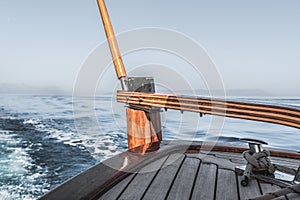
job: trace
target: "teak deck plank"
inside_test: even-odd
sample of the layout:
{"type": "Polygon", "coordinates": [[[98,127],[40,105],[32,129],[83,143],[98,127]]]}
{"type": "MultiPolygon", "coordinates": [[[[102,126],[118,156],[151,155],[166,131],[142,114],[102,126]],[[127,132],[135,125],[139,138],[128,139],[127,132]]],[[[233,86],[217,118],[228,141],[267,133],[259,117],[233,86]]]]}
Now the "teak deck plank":
{"type": "Polygon", "coordinates": [[[283,158],[275,157],[271,157],[271,161],[275,164],[278,164],[288,167],[295,169],[297,169],[300,165],[300,160],[294,159],[283,158]]]}
{"type": "Polygon", "coordinates": [[[251,180],[249,181],[247,186],[245,187],[244,187],[240,184],[242,177],[243,176],[238,176],[238,185],[240,197],[241,200],[249,199],[255,197],[260,196],[261,194],[259,187],[258,181],[256,180],[251,180]]]}
{"type": "Polygon", "coordinates": [[[300,198],[300,194],[292,193],[286,195],[288,200],[299,200],[300,198]]]}
{"type": "Polygon", "coordinates": [[[217,166],[214,164],[203,164],[203,162],[200,166],[200,169],[198,173],[197,180],[196,180],[191,200],[206,199],[214,199],[215,187],[215,182],[217,170],[217,166]]]}
{"type": "Polygon", "coordinates": [[[124,200],[128,199],[135,200],[141,199],[144,193],[149,186],[153,178],[156,176],[157,172],[161,167],[164,162],[167,158],[168,157],[164,157],[148,165],[140,170],[124,191],[119,198],[120,199],[124,199],[124,200]]]}
{"type": "Polygon", "coordinates": [[[114,186],[114,188],[110,190],[100,197],[99,200],[116,199],[117,199],[117,198],[122,192],[133,178],[134,178],[135,174],[132,174],[130,175],[126,178],[121,181],[121,182],[114,186]]]}
{"type": "MultiPolygon", "coordinates": [[[[215,157],[220,158],[225,158],[230,160],[235,163],[247,164],[245,163],[247,162],[243,159],[242,154],[238,153],[226,152],[214,152],[212,153],[215,157]]],[[[300,160],[298,159],[285,158],[277,157],[272,156],[270,158],[272,162],[272,163],[282,165],[288,167],[290,167],[296,169],[300,166],[300,160]]]]}
{"type": "MultiPolygon", "coordinates": [[[[263,183],[259,181],[261,189],[263,194],[271,193],[273,192],[282,189],[279,186],[271,184],[265,183],[263,183]]],[[[276,200],[286,200],[286,198],[287,197],[284,196],[276,198],[276,200]]]]}
{"type": "Polygon", "coordinates": [[[194,184],[194,180],[196,177],[197,173],[200,163],[200,159],[191,158],[187,157],[184,161],[184,162],[178,174],[177,175],[173,185],[170,191],[169,195],[167,199],[173,200],[174,199],[189,199],[194,184]]]}
{"type": "MultiPolygon", "coordinates": [[[[100,199],[143,199],[150,200],[155,199],[159,200],[168,199],[190,199],[194,200],[198,199],[235,200],[241,200],[254,198],[280,189],[279,186],[252,179],[246,187],[240,186],[241,177],[236,174],[234,166],[241,166],[241,154],[217,152],[212,154],[203,156],[202,154],[184,154],[174,153],[157,160],[142,168],[139,173],[130,175],[110,190],[103,195],[100,199]],[[232,161],[237,160],[237,162],[232,161]]],[[[289,194],[275,199],[279,200],[293,200],[300,199],[298,194],[289,194]]],[[[282,161],[286,163],[291,161],[288,159],[274,159],[278,162],[282,161]]]]}
{"type": "Polygon", "coordinates": [[[181,154],[171,154],[160,170],[150,186],[147,191],[143,199],[149,200],[158,199],[156,200],[165,199],[168,193],[168,191],[172,184],[175,175],[180,168],[183,160],[185,156],[181,154]]]}
{"type": "Polygon", "coordinates": [[[218,169],[217,183],[216,188],[216,200],[238,200],[238,195],[236,179],[236,173],[233,171],[225,169],[218,169]]]}

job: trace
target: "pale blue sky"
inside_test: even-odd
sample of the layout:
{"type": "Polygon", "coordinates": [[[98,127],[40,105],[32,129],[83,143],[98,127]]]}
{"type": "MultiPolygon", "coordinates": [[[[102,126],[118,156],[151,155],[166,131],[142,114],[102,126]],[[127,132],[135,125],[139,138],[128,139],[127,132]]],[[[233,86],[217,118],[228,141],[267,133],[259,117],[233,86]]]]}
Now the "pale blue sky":
{"type": "MultiPolygon", "coordinates": [[[[300,77],[300,12],[300,1],[267,0],[245,1],[210,1],[192,0],[188,1],[136,0],[107,0],[106,2],[116,34],[132,29],[144,27],[159,27],[171,29],[181,32],[192,38],[204,47],[216,64],[223,78],[226,89],[257,89],[262,90],[269,94],[284,96],[300,96],[300,77]]],[[[0,85],[20,85],[44,87],[54,86],[70,92],[80,67],[85,59],[96,46],[105,40],[104,32],[100,18],[96,0],[51,0],[46,1],[30,0],[22,1],[0,0],[0,85]]],[[[129,66],[132,63],[124,63],[129,66]]]]}

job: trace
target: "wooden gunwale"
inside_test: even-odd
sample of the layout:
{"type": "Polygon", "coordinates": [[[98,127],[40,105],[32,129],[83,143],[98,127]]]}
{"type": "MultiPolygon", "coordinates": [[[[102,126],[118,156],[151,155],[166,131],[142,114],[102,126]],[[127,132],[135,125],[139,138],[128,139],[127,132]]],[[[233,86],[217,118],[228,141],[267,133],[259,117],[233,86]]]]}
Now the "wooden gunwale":
{"type": "MultiPolygon", "coordinates": [[[[199,153],[207,149],[207,150],[223,152],[240,153],[242,153],[248,149],[247,147],[229,146],[222,146],[218,145],[211,147],[213,146],[199,145],[192,145],[187,149],[186,153],[191,153],[189,154],[195,153],[199,153]]],[[[280,150],[271,148],[264,148],[270,151],[270,156],[275,157],[287,158],[294,159],[300,159],[300,154],[296,152],[284,150],[280,150]]]]}

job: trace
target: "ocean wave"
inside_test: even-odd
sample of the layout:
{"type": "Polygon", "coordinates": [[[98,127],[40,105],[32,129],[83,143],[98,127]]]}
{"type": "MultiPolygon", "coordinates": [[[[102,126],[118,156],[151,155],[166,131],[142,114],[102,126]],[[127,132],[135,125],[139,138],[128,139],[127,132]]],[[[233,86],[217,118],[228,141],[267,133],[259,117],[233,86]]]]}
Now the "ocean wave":
{"type": "Polygon", "coordinates": [[[34,165],[32,159],[27,152],[29,149],[22,148],[22,141],[14,136],[17,136],[10,131],[1,130],[0,133],[1,154],[0,167],[0,198],[8,200],[24,199],[27,200],[36,199],[37,195],[41,195],[41,191],[45,192],[49,191],[45,188],[50,188],[50,185],[46,183],[41,184],[36,184],[36,180],[46,175],[47,172],[40,170],[36,173],[32,173],[30,170],[34,165]]]}
{"type": "Polygon", "coordinates": [[[53,120],[48,120],[48,124],[43,122],[39,119],[35,119],[33,118],[31,119],[26,120],[22,123],[27,124],[29,124],[34,126],[36,130],[48,133],[45,137],[45,139],[55,139],[65,144],[73,146],[82,145],[82,142],[80,138],[79,139],[75,132],[70,131],[66,131],[52,127],[56,123],[54,122],[53,124],[53,120]]]}
{"type": "Polygon", "coordinates": [[[98,161],[102,161],[107,159],[124,151],[125,148],[123,148],[127,146],[126,139],[120,141],[120,137],[121,138],[127,137],[123,134],[119,132],[110,132],[110,134],[108,135],[93,135],[81,134],[81,136],[80,137],[86,149],[90,151],[92,156],[98,161]]]}

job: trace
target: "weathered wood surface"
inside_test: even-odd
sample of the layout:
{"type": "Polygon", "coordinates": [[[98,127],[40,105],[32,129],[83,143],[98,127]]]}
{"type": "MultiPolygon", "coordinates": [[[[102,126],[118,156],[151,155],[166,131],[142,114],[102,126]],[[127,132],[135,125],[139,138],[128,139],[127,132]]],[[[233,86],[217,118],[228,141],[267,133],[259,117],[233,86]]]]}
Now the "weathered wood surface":
{"type": "Polygon", "coordinates": [[[234,171],[222,169],[218,169],[217,183],[216,188],[216,199],[219,200],[237,200],[238,198],[237,184],[236,179],[236,175],[234,171]]]}
{"type": "Polygon", "coordinates": [[[100,197],[101,200],[116,199],[120,196],[123,191],[127,186],[133,179],[136,174],[131,174],[131,175],[127,177],[127,178],[123,180],[118,184],[115,186],[113,190],[110,190],[104,194],[104,195],[100,197]]]}
{"type": "Polygon", "coordinates": [[[120,199],[126,199],[137,200],[142,198],[146,190],[151,183],[151,182],[157,174],[159,168],[160,169],[166,158],[165,156],[164,158],[160,159],[157,161],[148,165],[140,170],[136,175],[135,177],[130,183],[124,191],[120,197],[120,199]]]}
{"type": "Polygon", "coordinates": [[[192,200],[203,199],[214,199],[215,184],[217,172],[217,165],[213,164],[207,164],[201,163],[199,172],[195,183],[193,192],[192,196],[192,200]]]}
{"type": "Polygon", "coordinates": [[[174,154],[169,156],[168,160],[164,164],[155,178],[152,183],[147,190],[148,191],[145,195],[143,199],[151,200],[154,199],[165,199],[165,197],[167,197],[168,192],[172,185],[175,176],[174,176],[179,170],[184,160],[185,156],[180,154],[174,154]]]}
{"type": "Polygon", "coordinates": [[[291,194],[287,194],[286,197],[288,200],[299,200],[300,198],[300,194],[292,193],[291,194]]]}
{"type": "MultiPolygon", "coordinates": [[[[210,155],[214,155],[216,157],[220,158],[224,158],[224,157],[234,163],[238,163],[242,165],[246,164],[246,162],[242,157],[240,153],[222,152],[215,152],[215,150],[212,154],[211,152],[210,155]]],[[[276,157],[272,157],[271,159],[273,164],[278,164],[295,169],[296,170],[300,165],[300,159],[295,159],[276,157]]]]}
{"type": "MultiPolygon", "coordinates": [[[[240,184],[241,177],[235,172],[234,167],[246,163],[241,159],[241,154],[235,153],[212,152],[208,155],[196,154],[172,154],[165,160],[159,160],[150,165],[156,165],[157,171],[133,175],[129,176],[101,197],[100,199],[159,199],[208,199],[222,199],[238,200],[249,199],[260,196],[267,193],[273,192],[281,188],[279,186],[254,179],[250,181],[248,187],[242,187],[240,184]],[[114,196],[108,196],[108,194],[113,195],[114,196]]],[[[298,194],[289,194],[285,196],[277,198],[279,200],[293,200],[300,199],[298,194]]],[[[291,166],[294,161],[293,159],[285,159],[279,158],[277,162],[291,163],[291,166]]],[[[149,166],[142,169],[142,171],[148,169],[153,167],[149,166]]]]}
{"type": "MultiPolygon", "coordinates": [[[[264,183],[260,183],[260,186],[263,194],[270,193],[274,192],[275,191],[280,189],[280,187],[276,185],[264,183]]],[[[286,197],[284,196],[283,197],[279,197],[275,199],[277,200],[286,200],[286,197]]]]}
{"type": "MultiPolygon", "coordinates": [[[[142,184],[137,185],[137,191],[142,199],[167,199],[170,195],[171,191],[180,191],[180,185],[176,185],[177,189],[172,189],[176,184],[176,178],[183,167],[187,166],[185,162],[191,159],[195,159],[200,162],[194,179],[184,181],[191,181],[193,185],[190,191],[189,199],[216,199],[217,185],[220,169],[230,171],[229,175],[235,174],[236,186],[241,199],[246,198],[250,196],[251,190],[242,193],[242,190],[247,188],[240,189],[239,178],[235,172],[235,167],[245,164],[241,157],[241,153],[245,147],[237,146],[230,146],[219,143],[212,148],[210,143],[195,142],[186,144],[184,142],[176,143],[173,140],[172,144],[165,142],[161,142],[161,147],[158,151],[142,155],[129,152],[125,152],[104,161],[73,178],[41,197],[40,199],[53,199],[57,200],[64,199],[97,199],[101,197],[104,199],[119,199],[123,194],[127,194],[126,189],[130,188],[130,185],[136,181],[135,179],[139,177],[137,173],[141,170],[145,172],[146,166],[150,164],[159,164],[158,160],[165,157],[167,158],[161,166],[161,168],[150,177],[148,182],[141,188],[142,184]],[[111,192],[115,196],[109,196],[111,192]],[[208,149],[213,149],[209,153],[208,149]]],[[[288,158],[271,157],[272,161],[277,164],[287,164],[293,167],[294,173],[300,164],[299,154],[291,152],[284,153],[288,158]]],[[[288,194],[287,199],[300,199],[298,195],[292,194],[288,194]]],[[[261,181],[259,184],[260,193],[262,194],[261,181]]],[[[257,188],[252,193],[256,194],[257,188]]]]}
{"type": "Polygon", "coordinates": [[[170,191],[167,199],[173,200],[174,199],[189,199],[191,193],[194,185],[194,181],[196,177],[200,164],[200,160],[198,159],[186,157],[184,161],[178,174],[177,175],[172,187],[170,191]]]}
{"type": "Polygon", "coordinates": [[[241,184],[240,184],[242,176],[238,176],[238,184],[240,199],[249,199],[253,197],[261,195],[261,194],[258,181],[257,180],[253,180],[249,181],[248,186],[246,187],[241,186],[241,184]]]}

